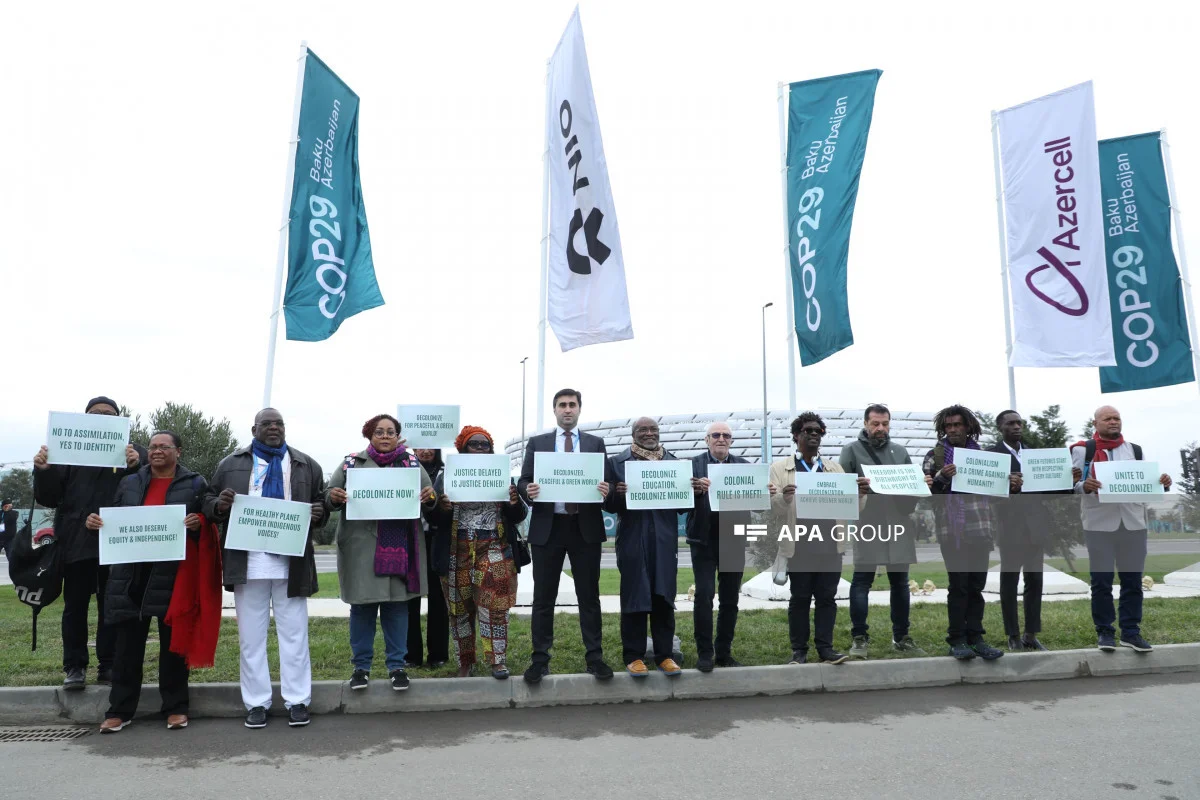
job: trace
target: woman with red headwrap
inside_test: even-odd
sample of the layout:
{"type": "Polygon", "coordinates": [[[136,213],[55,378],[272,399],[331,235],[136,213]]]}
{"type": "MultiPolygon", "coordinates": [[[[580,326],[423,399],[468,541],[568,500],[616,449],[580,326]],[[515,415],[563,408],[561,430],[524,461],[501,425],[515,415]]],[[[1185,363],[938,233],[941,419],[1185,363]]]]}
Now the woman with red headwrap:
{"type": "MultiPolygon", "coordinates": [[[[516,601],[517,575],[511,541],[517,534],[517,525],[525,518],[527,511],[514,486],[510,485],[508,502],[450,502],[444,494],[438,501],[443,518],[438,530],[450,536],[450,558],[448,574],[442,580],[450,618],[450,628],[459,665],[458,677],[470,676],[476,660],[475,629],[477,620],[484,658],[489,662],[493,678],[506,679],[510,675],[505,665],[509,610],[516,601]]],[[[490,434],[481,427],[465,426],[454,443],[459,453],[480,455],[494,453],[494,443],[490,434]]]]}

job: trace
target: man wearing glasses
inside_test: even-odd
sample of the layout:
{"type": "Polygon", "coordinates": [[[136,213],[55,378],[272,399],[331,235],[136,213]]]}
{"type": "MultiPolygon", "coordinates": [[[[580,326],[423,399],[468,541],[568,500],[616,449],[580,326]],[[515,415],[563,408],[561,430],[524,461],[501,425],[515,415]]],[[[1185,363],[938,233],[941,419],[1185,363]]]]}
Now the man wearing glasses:
{"type": "MultiPolygon", "coordinates": [[[[58,544],[65,552],[62,625],[64,689],[76,691],[85,689],[88,660],[88,615],[91,595],[97,595],[97,614],[96,653],[98,664],[97,683],[110,684],[117,637],[112,626],[104,624],[104,598],[110,568],[99,564],[99,534],[84,527],[87,517],[113,502],[120,481],[148,462],[147,452],[142,446],[131,444],[126,447],[126,468],[52,465],[48,463],[48,449],[44,445],[34,457],[34,490],[37,503],[55,510],[54,528],[58,544]]],[[[119,416],[119,405],[109,397],[99,396],[88,402],[84,413],[111,416],[119,416]]]]}
{"type": "Polygon", "coordinates": [[[736,561],[721,563],[719,557],[719,531],[722,524],[729,530],[733,524],[747,524],[750,520],[750,512],[712,512],[708,491],[711,483],[708,476],[709,466],[715,464],[746,464],[748,460],[730,453],[732,434],[729,425],[723,422],[711,422],[707,427],[705,437],[707,451],[691,459],[693,475],[692,484],[695,495],[695,506],[687,519],[687,539],[690,549],[696,589],[694,601],[694,635],[698,657],[697,668],[703,672],[711,672],[715,666],[730,667],[742,666],[731,654],[738,613],[738,604],[745,564],[744,538],[736,540],[739,546],[727,548],[727,555],[737,555],[736,561]],[[714,594],[719,598],[715,644],[713,634],[713,606],[714,594]]]}

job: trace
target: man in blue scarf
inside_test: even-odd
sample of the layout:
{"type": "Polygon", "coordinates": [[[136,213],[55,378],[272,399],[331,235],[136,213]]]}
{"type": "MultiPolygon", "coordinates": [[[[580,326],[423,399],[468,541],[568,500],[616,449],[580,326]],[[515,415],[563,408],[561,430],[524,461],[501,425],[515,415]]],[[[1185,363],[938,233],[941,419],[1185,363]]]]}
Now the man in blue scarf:
{"type": "Polygon", "coordinates": [[[231,506],[237,494],[301,502],[311,504],[311,520],[303,557],[232,549],[223,549],[223,582],[234,591],[239,632],[241,694],[247,712],[246,727],[265,728],[273,695],[267,658],[267,631],[273,610],[280,652],[280,683],[291,726],[308,725],[311,699],[311,666],[308,639],[307,599],[318,591],[312,533],[328,517],[323,505],[324,473],[316,461],[286,443],[283,417],[276,409],[265,408],[256,415],[250,445],[236,451],[221,461],[212,479],[204,506],[204,514],[221,525],[224,546],[231,506]]]}

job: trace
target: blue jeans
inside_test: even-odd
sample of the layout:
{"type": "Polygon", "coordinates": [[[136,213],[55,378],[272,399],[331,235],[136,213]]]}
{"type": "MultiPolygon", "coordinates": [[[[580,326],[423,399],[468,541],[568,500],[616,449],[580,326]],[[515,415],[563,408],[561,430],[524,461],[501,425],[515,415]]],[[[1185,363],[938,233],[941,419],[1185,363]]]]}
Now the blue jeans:
{"type": "Polygon", "coordinates": [[[1147,530],[1128,530],[1122,524],[1116,531],[1084,531],[1090,561],[1092,614],[1097,634],[1115,635],[1113,624],[1117,616],[1113,606],[1113,590],[1114,565],[1120,578],[1119,614],[1121,634],[1135,635],[1140,633],[1143,601],[1142,579],[1147,551],[1147,530]]]}
{"type": "Polygon", "coordinates": [[[350,640],[352,651],[352,663],[355,668],[369,671],[373,662],[377,611],[381,622],[386,654],[386,667],[389,672],[404,668],[407,654],[407,639],[409,620],[407,603],[402,601],[368,604],[352,604],[350,614],[350,640]]]}
{"type": "MultiPolygon", "coordinates": [[[[909,634],[910,614],[910,594],[908,586],[908,571],[889,571],[887,573],[890,584],[890,610],[894,641],[898,641],[909,634]]],[[[867,571],[856,570],[851,579],[850,600],[851,636],[864,636],[868,634],[868,596],[875,577],[874,569],[867,571]]]]}

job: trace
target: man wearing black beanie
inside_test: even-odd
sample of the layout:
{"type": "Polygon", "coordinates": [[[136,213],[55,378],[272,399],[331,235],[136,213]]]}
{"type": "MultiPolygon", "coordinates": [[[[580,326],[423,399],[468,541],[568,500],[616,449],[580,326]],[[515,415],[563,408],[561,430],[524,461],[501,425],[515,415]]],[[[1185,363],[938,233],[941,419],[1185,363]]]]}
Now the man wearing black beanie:
{"type": "MultiPolygon", "coordinates": [[[[64,690],[81,690],[85,687],[88,662],[88,615],[91,595],[97,594],[98,625],[96,637],[97,683],[109,683],[115,647],[115,637],[111,627],[104,624],[103,600],[109,569],[99,564],[99,542],[97,532],[86,530],[84,523],[88,515],[113,502],[119,482],[148,462],[146,449],[131,443],[126,449],[126,468],[119,468],[54,465],[48,464],[48,449],[44,445],[34,458],[34,490],[37,503],[55,509],[54,528],[57,540],[65,552],[62,625],[64,690]]],[[[119,405],[109,397],[101,396],[89,400],[84,413],[119,416],[119,405]]]]}

